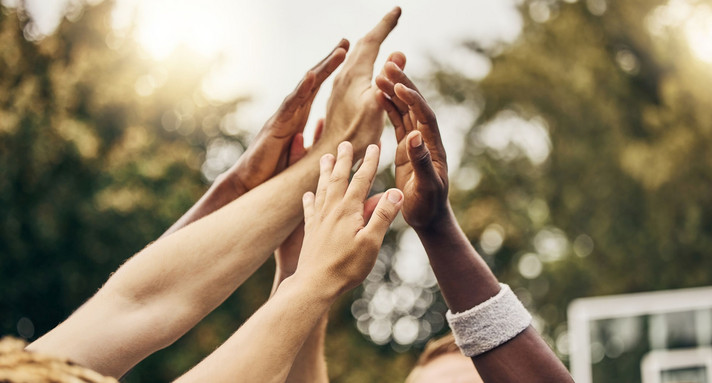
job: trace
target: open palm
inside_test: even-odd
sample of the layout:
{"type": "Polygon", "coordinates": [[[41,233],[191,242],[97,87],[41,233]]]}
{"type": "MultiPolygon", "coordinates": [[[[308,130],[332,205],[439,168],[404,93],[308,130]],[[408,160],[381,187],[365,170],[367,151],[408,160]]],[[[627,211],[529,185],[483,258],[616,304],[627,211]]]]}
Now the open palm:
{"type": "Polygon", "coordinates": [[[407,223],[415,228],[426,227],[435,223],[447,210],[448,181],[446,156],[442,143],[435,115],[415,86],[402,71],[400,67],[389,61],[385,66],[383,73],[376,78],[376,83],[381,91],[378,100],[385,109],[394,127],[398,143],[395,160],[395,175],[396,187],[403,191],[405,198],[402,213],[407,223]]]}

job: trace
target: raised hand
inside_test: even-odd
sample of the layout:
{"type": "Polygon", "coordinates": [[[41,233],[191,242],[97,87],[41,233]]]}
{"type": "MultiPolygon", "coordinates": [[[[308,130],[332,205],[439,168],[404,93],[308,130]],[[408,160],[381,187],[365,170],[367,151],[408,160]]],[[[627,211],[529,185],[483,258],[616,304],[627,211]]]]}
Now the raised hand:
{"type": "Polygon", "coordinates": [[[354,155],[352,144],[343,141],[339,146],[336,162],[331,154],[324,155],[320,161],[320,176],[316,193],[306,192],[303,198],[305,222],[305,238],[295,276],[300,276],[319,286],[332,287],[340,294],[360,284],[369,273],[375,262],[386,231],[400,209],[403,199],[402,193],[396,189],[389,190],[382,196],[371,197],[370,204],[365,201],[376,173],[380,152],[378,146],[372,144],[367,148],[363,162],[349,185],[349,177],[354,155]],[[375,209],[368,220],[364,217],[365,205],[373,205],[374,200],[378,200],[375,209]]]}
{"type": "MultiPolygon", "coordinates": [[[[395,160],[395,174],[396,186],[403,191],[405,198],[403,209],[403,216],[407,223],[416,229],[427,228],[437,223],[438,219],[446,216],[449,211],[448,198],[448,181],[446,156],[434,112],[412,82],[394,62],[387,62],[382,73],[375,79],[380,91],[377,97],[378,103],[384,108],[394,127],[398,143],[395,160]]],[[[398,52],[390,57],[401,57],[404,63],[406,58],[398,52]]]]}
{"type": "Polygon", "coordinates": [[[329,55],[310,70],[306,74],[295,90],[287,96],[275,114],[266,123],[247,150],[230,169],[218,176],[208,192],[203,195],[199,201],[162,235],[166,236],[219,209],[282,171],[287,165],[291,146],[297,145],[303,147],[302,133],[307,120],[313,100],[324,80],[343,62],[349,42],[342,39],[329,55]]]}
{"type": "Polygon", "coordinates": [[[328,56],[307,72],[302,80],[293,92],[286,97],[277,111],[266,123],[247,150],[240,158],[237,163],[220,177],[220,182],[225,182],[232,187],[236,197],[247,192],[283,170],[287,164],[290,145],[296,135],[303,131],[308,118],[312,103],[320,87],[327,77],[344,61],[349,45],[348,40],[342,39],[328,56]]]}
{"type": "MultiPolygon", "coordinates": [[[[401,13],[401,9],[396,7],[383,18],[374,28],[358,41],[351,53],[346,59],[342,70],[336,75],[332,92],[327,105],[325,137],[324,144],[333,145],[343,140],[349,140],[353,145],[358,158],[362,155],[368,144],[378,143],[382,132],[384,117],[382,108],[376,102],[377,89],[371,85],[373,73],[373,66],[382,43],[396,25],[401,13]]],[[[405,62],[396,62],[402,66],[405,62]]]]}

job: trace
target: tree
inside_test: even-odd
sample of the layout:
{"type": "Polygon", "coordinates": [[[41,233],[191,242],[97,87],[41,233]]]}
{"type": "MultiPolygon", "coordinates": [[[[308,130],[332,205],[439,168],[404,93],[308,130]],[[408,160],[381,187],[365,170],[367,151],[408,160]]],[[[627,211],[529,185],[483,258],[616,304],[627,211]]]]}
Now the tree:
{"type": "MultiPolygon", "coordinates": [[[[499,277],[512,285],[541,321],[541,330],[565,359],[566,306],[577,297],[711,285],[712,206],[709,147],[712,134],[708,110],[711,103],[712,69],[698,58],[688,44],[689,28],[685,18],[710,6],[708,2],[667,2],[652,0],[619,2],[591,1],[574,2],[528,1],[521,6],[527,20],[520,38],[510,46],[480,46],[473,42],[468,45],[475,54],[489,56],[493,70],[481,81],[443,69],[432,77],[442,97],[449,103],[482,111],[471,123],[461,167],[462,174],[482,177],[474,188],[462,187],[453,191],[454,206],[469,236],[486,255],[499,277]],[[488,230],[495,230],[504,242],[487,250],[488,230]],[[689,6],[688,15],[675,20],[672,7],[689,6]]],[[[610,370],[597,381],[639,381],[639,364],[625,371],[610,370]]]]}
{"type": "MultiPolygon", "coordinates": [[[[116,35],[107,22],[113,4],[108,2],[84,9],[82,16],[73,22],[65,20],[54,34],[39,41],[27,41],[33,26],[22,10],[3,9],[0,19],[0,30],[3,37],[0,46],[0,229],[0,279],[2,286],[0,333],[20,335],[31,340],[55,326],[95,292],[114,270],[125,260],[157,237],[201,195],[205,187],[200,171],[208,146],[227,142],[240,148],[243,137],[226,135],[224,116],[235,109],[236,102],[218,103],[207,100],[200,91],[202,63],[184,50],[175,53],[180,59],[161,66],[142,55],[131,38],[116,35]]],[[[151,370],[146,366],[136,371],[137,375],[148,380],[169,380],[182,371],[164,367],[151,370]]],[[[198,360],[207,349],[198,347],[189,353],[190,364],[198,360]]],[[[188,368],[185,364],[177,363],[178,368],[188,368]]]]}

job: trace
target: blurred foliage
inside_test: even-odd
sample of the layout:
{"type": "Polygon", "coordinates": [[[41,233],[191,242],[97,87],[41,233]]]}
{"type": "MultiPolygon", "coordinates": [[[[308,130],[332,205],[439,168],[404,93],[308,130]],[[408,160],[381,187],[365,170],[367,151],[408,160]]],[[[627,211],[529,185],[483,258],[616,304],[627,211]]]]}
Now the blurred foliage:
{"type": "MultiPolygon", "coordinates": [[[[512,285],[540,320],[540,328],[552,346],[565,329],[567,305],[577,297],[712,285],[712,257],[708,257],[712,244],[712,122],[709,111],[712,100],[712,65],[695,58],[684,32],[686,23],[660,20],[667,2],[658,0],[556,2],[538,0],[523,3],[524,29],[519,39],[510,46],[487,47],[468,42],[473,54],[489,57],[493,68],[484,79],[472,79],[451,70],[442,69],[434,75],[435,85],[445,102],[482,111],[471,123],[461,167],[476,169],[481,181],[473,188],[454,188],[452,195],[453,203],[466,233],[480,249],[486,227],[494,223],[505,229],[503,247],[485,256],[499,277],[512,285]],[[545,126],[551,143],[548,159],[541,164],[531,162],[513,140],[494,148],[485,141],[486,128],[497,129],[503,116],[515,116],[525,122],[537,121],[545,126]],[[531,263],[521,264],[526,253],[536,254],[542,268],[529,274],[531,263]],[[545,253],[552,238],[565,238],[555,256],[545,253]]],[[[604,376],[600,382],[640,381],[638,365],[624,375],[604,376]]],[[[566,360],[566,346],[555,348],[566,360]]],[[[693,6],[710,2],[688,2],[693,6]]]]}
{"type": "MultiPolygon", "coordinates": [[[[72,12],[71,20],[64,20],[55,33],[36,41],[32,22],[22,10],[3,8],[0,17],[0,226],[0,333],[35,339],[61,322],[94,293],[124,261],[159,236],[206,190],[205,169],[206,152],[210,147],[245,146],[247,134],[234,127],[229,116],[239,102],[216,102],[205,98],[201,90],[203,77],[212,64],[181,48],[159,64],[148,57],[127,33],[111,30],[111,1],[72,12]]],[[[170,381],[189,369],[228,338],[268,297],[275,265],[270,261],[214,312],[174,345],[153,355],[133,369],[124,380],[128,382],[170,381]]],[[[410,354],[396,355],[388,348],[377,350],[354,329],[349,308],[351,297],[346,296],[332,310],[328,348],[330,372],[336,382],[360,382],[380,379],[403,380],[414,360],[410,354]],[[353,368],[354,366],[383,365],[383,370],[353,368]]]]}
{"type": "MultiPolygon", "coordinates": [[[[557,2],[537,0],[521,3],[525,29],[513,45],[467,43],[473,54],[490,59],[493,68],[483,80],[448,69],[438,70],[431,79],[443,104],[477,112],[470,122],[461,164],[453,164],[452,204],[468,236],[503,281],[510,283],[535,315],[543,335],[565,361],[566,307],[573,299],[586,296],[712,285],[712,258],[704,256],[712,246],[712,152],[708,150],[711,136],[712,68],[692,55],[680,25],[669,24],[651,31],[651,17],[667,2],[655,0],[557,2]],[[538,149],[526,146],[539,141],[538,149]]],[[[200,91],[203,72],[210,64],[181,49],[159,64],[144,56],[129,35],[119,35],[110,28],[110,2],[82,9],[50,36],[32,42],[31,23],[22,11],[2,8],[0,26],[0,333],[26,336],[30,341],[55,326],[88,298],[125,259],[156,238],[206,189],[200,171],[211,143],[225,141],[244,147],[246,139],[224,125],[238,102],[217,103],[206,99],[200,91]]],[[[128,382],[169,381],[190,368],[231,334],[267,298],[274,267],[270,261],[218,309],[174,345],[151,356],[128,375],[128,382]]],[[[333,382],[403,381],[414,361],[415,352],[397,353],[389,346],[376,347],[356,331],[350,305],[360,292],[342,298],[332,310],[326,348],[333,382]]],[[[392,250],[405,227],[400,221],[385,241],[392,250]]],[[[630,376],[606,376],[603,381],[637,381],[639,370],[633,368],[630,376]]],[[[393,184],[388,170],[376,181],[377,189],[393,184]]]]}

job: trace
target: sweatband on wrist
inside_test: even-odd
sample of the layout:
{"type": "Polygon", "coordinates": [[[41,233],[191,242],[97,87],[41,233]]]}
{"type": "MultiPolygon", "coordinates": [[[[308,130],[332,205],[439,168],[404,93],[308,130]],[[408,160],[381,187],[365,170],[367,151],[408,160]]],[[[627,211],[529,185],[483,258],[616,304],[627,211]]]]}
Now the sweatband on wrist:
{"type": "Polygon", "coordinates": [[[501,289],[498,294],[484,302],[466,311],[454,314],[448,310],[446,317],[455,338],[456,343],[464,355],[471,357],[484,353],[508,341],[523,331],[530,325],[532,317],[515,295],[508,285],[500,283],[501,289]]]}

